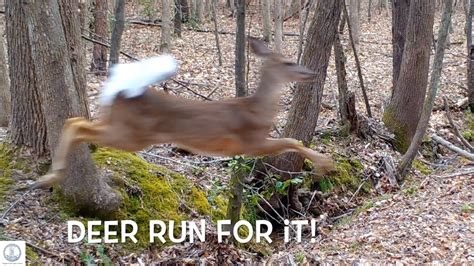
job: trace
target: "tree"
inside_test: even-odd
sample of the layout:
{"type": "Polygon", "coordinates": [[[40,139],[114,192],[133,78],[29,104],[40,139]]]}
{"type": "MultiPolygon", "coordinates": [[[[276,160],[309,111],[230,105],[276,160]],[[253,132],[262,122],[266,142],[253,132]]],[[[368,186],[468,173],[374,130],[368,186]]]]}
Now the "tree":
{"type": "Polygon", "coordinates": [[[196,2],[196,19],[199,23],[203,23],[204,22],[205,14],[205,7],[204,0],[195,0],[196,2]]]}
{"type": "Polygon", "coordinates": [[[360,26],[359,5],[359,0],[349,0],[349,22],[351,27],[352,33],[352,37],[357,48],[359,46],[360,38],[360,26]]]}
{"type": "Polygon", "coordinates": [[[280,53],[282,52],[283,32],[283,1],[281,0],[275,0],[275,22],[274,20],[275,28],[275,50],[280,53]]]}
{"type": "MultiPolygon", "coordinates": [[[[94,16],[93,26],[94,38],[102,42],[107,41],[108,32],[107,15],[107,10],[108,6],[107,4],[107,0],[94,0],[95,5],[93,9],[94,10],[93,14],[94,16]]],[[[93,55],[91,65],[91,71],[95,71],[99,74],[105,74],[107,67],[107,48],[99,44],[93,44],[93,55]]]]}
{"type": "Polygon", "coordinates": [[[271,38],[271,19],[270,4],[270,0],[262,0],[261,2],[262,6],[261,8],[262,12],[263,24],[263,40],[269,42],[270,42],[271,38]]]}
{"type": "Polygon", "coordinates": [[[383,120],[386,126],[395,133],[396,142],[395,145],[401,151],[405,152],[409,145],[415,133],[421,113],[427,87],[428,81],[429,64],[435,6],[432,1],[413,1],[410,5],[409,17],[408,18],[405,39],[405,43],[399,75],[396,85],[393,91],[391,100],[388,106],[384,111],[383,120]]]}
{"type": "Polygon", "coordinates": [[[114,17],[114,24],[112,32],[110,52],[110,65],[116,64],[119,62],[119,58],[121,43],[122,36],[124,28],[124,18],[125,0],[116,0],[115,6],[114,17]]]}
{"type": "Polygon", "coordinates": [[[472,26],[472,19],[474,12],[474,1],[471,0],[469,8],[467,12],[467,25],[466,29],[467,41],[467,48],[469,57],[468,62],[468,92],[469,90],[468,98],[468,102],[470,109],[470,111],[474,113],[474,47],[472,39],[473,37],[472,31],[473,27],[472,26]]]}
{"type": "Polygon", "coordinates": [[[237,27],[236,34],[235,57],[235,73],[236,95],[238,97],[242,97],[247,95],[246,85],[245,78],[245,31],[245,0],[236,0],[236,11],[237,15],[236,20],[237,27]]]}
{"type": "Polygon", "coordinates": [[[0,28],[0,35],[1,33],[0,40],[0,127],[4,127],[8,126],[10,118],[11,106],[11,102],[10,89],[8,75],[7,62],[4,43],[4,38],[2,37],[4,32],[4,27],[2,22],[0,28]]]}
{"type": "Polygon", "coordinates": [[[440,81],[444,52],[447,45],[449,30],[451,23],[451,18],[453,11],[453,0],[445,0],[445,7],[443,13],[442,20],[438,35],[438,42],[432,71],[430,78],[429,91],[424,103],[421,116],[417,128],[416,133],[406,153],[402,158],[397,170],[399,181],[403,180],[407,170],[409,169],[417,153],[429,124],[429,121],[433,107],[440,81]]]}
{"type": "MultiPolygon", "coordinates": [[[[332,1],[318,1],[315,15],[308,30],[307,37],[308,42],[304,51],[302,62],[301,63],[317,73],[313,83],[298,84],[293,98],[288,116],[287,123],[284,129],[283,136],[297,139],[302,141],[305,146],[309,146],[313,137],[319,114],[324,85],[332,47],[335,40],[338,25],[341,15],[343,0],[336,0],[332,1]]],[[[275,157],[271,163],[275,167],[284,171],[297,172],[301,170],[305,159],[296,153],[290,153],[275,157]]],[[[295,197],[297,194],[290,190],[291,204],[296,210],[300,209],[299,202],[295,197]]],[[[291,177],[287,175],[283,177],[287,179],[291,177]]]]}
{"type": "MultiPolygon", "coordinates": [[[[88,117],[88,111],[85,90],[85,75],[82,54],[77,52],[80,41],[79,17],[77,13],[78,5],[77,1],[69,1],[47,0],[27,3],[15,1],[7,1],[7,16],[15,22],[7,23],[7,37],[9,41],[9,54],[12,83],[16,85],[12,92],[12,96],[25,102],[14,101],[13,109],[23,111],[26,106],[35,108],[36,116],[32,116],[27,112],[22,112],[17,116],[24,121],[12,120],[12,128],[18,128],[24,125],[40,124],[32,143],[40,143],[42,155],[49,153],[54,156],[64,122],[68,117],[77,116],[83,116],[88,117]],[[25,83],[21,83],[29,86],[24,89],[18,89],[19,79],[25,79],[36,78],[25,83]],[[18,41],[25,41],[22,49],[15,47],[18,41]],[[35,31],[28,31],[32,27],[35,31]],[[39,117],[41,121],[34,121],[39,117]]],[[[116,210],[121,202],[120,196],[114,193],[102,178],[98,178],[97,171],[91,159],[86,145],[80,145],[70,158],[71,163],[66,174],[67,178],[62,186],[62,192],[75,206],[79,212],[89,212],[95,215],[104,215],[116,210]]],[[[25,132],[11,132],[15,139],[19,138],[13,134],[21,134],[25,132]]],[[[32,129],[26,129],[27,134],[32,129]]]]}
{"type": "Polygon", "coordinates": [[[39,157],[48,156],[49,150],[46,135],[46,123],[41,106],[41,102],[37,85],[38,76],[32,67],[33,63],[32,52],[28,45],[30,42],[28,18],[25,12],[25,6],[19,1],[6,1],[5,10],[6,31],[8,54],[10,84],[11,100],[11,114],[10,137],[14,145],[28,148],[35,157],[39,157]]]}
{"type": "MultiPolygon", "coordinates": [[[[405,43],[406,29],[408,21],[409,8],[410,4],[410,0],[392,0],[392,42],[393,65],[392,72],[392,95],[397,83],[400,70],[405,43]]],[[[379,1],[382,3],[382,0],[379,1]]]]}
{"type": "Polygon", "coordinates": [[[170,52],[171,46],[171,42],[172,20],[172,6],[174,5],[173,0],[162,0],[162,14],[161,41],[160,49],[161,51],[166,53],[170,52]]]}
{"type": "Polygon", "coordinates": [[[212,15],[214,26],[214,33],[215,37],[218,60],[219,66],[222,66],[223,62],[222,61],[222,57],[220,45],[218,29],[218,21],[217,23],[218,18],[217,14],[218,0],[210,0],[212,1],[211,5],[212,15]]]}

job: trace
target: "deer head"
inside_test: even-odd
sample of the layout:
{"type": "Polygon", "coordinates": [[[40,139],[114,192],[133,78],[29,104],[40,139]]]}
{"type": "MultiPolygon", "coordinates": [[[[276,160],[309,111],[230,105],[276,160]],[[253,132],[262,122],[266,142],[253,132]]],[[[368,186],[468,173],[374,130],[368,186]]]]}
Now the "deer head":
{"type": "Polygon", "coordinates": [[[263,41],[253,38],[249,37],[249,41],[250,47],[255,54],[260,57],[264,59],[264,62],[262,70],[262,74],[271,75],[274,80],[279,83],[294,82],[311,82],[315,77],[315,73],[307,68],[303,66],[299,65],[280,54],[272,51],[267,47],[263,41]]]}

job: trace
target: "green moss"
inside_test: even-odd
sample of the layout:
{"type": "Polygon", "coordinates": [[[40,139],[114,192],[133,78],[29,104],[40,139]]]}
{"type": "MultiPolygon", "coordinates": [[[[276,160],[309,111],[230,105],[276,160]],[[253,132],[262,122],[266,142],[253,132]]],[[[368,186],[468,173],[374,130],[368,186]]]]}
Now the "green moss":
{"type": "Polygon", "coordinates": [[[428,167],[420,161],[415,159],[412,163],[412,167],[417,170],[424,175],[430,175],[433,171],[428,167]]]}
{"type": "Polygon", "coordinates": [[[473,213],[474,211],[474,204],[467,203],[463,203],[465,204],[461,205],[460,209],[461,213],[467,213],[465,214],[473,213]]]}
{"type": "Polygon", "coordinates": [[[396,149],[401,152],[403,153],[407,151],[411,141],[412,140],[408,139],[406,125],[404,125],[399,121],[395,118],[395,111],[388,107],[385,111],[383,115],[383,121],[385,125],[389,130],[393,132],[395,136],[395,140],[394,144],[396,149]]]}
{"type": "Polygon", "coordinates": [[[25,251],[27,260],[28,260],[30,264],[38,263],[38,261],[40,257],[31,247],[27,246],[25,251]]]}
{"type": "MultiPolygon", "coordinates": [[[[133,249],[149,246],[149,220],[162,220],[166,222],[173,219],[178,225],[182,220],[187,220],[192,212],[196,212],[202,215],[208,215],[215,219],[216,217],[221,218],[221,214],[225,212],[223,201],[218,195],[213,201],[209,201],[205,193],[185,177],[167,169],[147,162],[135,154],[104,148],[98,148],[91,156],[98,166],[111,171],[111,179],[114,183],[113,189],[117,190],[123,197],[123,204],[118,212],[114,213],[111,218],[120,220],[124,219],[136,221],[138,228],[138,232],[136,236],[138,240],[138,245],[125,245],[126,248],[133,249]]],[[[74,210],[68,208],[68,203],[58,196],[55,200],[61,203],[64,216],[74,216],[74,210]]],[[[62,193],[54,193],[59,196],[62,193]]]]}
{"type": "MultiPolygon", "coordinates": [[[[336,172],[332,175],[323,177],[318,180],[317,185],[320,191],[325,192],[335,189],[341,191],[352,190],[357,189],[361,182],[360,178],[363,170],[363,166],[361,162],[354,158],[346,158],[338,155],[334,157],[335,163],[336,172]]],[[[370,183],[366,182],[368,184],[362,187],[365,191],[370,189],[370,183]]]]}
{"type": "Polygon", "coordinates": [[[12,178],[12,172],[17,166],[13,161],[14,154],[14,150],[6,144],[0,142],[0,206],[2,205],[4,197],[10,189],[14,182],[12,178]]]}

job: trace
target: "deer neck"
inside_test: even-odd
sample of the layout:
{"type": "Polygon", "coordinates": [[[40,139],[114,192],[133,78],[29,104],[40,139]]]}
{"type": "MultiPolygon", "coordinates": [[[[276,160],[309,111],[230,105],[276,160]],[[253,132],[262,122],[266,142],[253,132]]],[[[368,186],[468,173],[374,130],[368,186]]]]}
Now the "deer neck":
{"type": "Polygon", "coordinates": [[[251,97],[261,106],[267,108],[271,108],[272,110],[276,109],[281,92],[280,88],[281,84],[279,83],[277,78],[274,74],[269,71],[263,71],[262,74],[261,79],[256,91],[251,97]]]}

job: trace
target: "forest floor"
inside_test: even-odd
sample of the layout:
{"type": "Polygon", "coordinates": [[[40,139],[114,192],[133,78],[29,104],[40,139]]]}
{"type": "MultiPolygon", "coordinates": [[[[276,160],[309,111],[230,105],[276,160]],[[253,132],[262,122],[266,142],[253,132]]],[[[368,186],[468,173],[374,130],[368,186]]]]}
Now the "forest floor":
{"type": "MultiPolygon", "coordinates": [[[[218,244],[212,236],[206,243],[180,244],[169,247],[126,254],[121,247],[114,245],[67,244],[67,231],[64,217],[48,191],[35,191],[23,196],[20,192],[8,192],[1,207],[14,206],[6,215],[1,217],[0,233],[8,238],[28,240],[30,248],[30,261],[48,262],[75,261],[83,259],[83,254],[89,254],[97,262],[104,262],[105,258],[126,263],[158,261],[165,262],[276,262],[289,264],[323,262],[341,263],[388,262],[418,263],[435,262],[447,263],[474,262],[474,195],[473,164],[434,144],[431,157],[421,155],[418,161],[421,165],[412,171],[408,180],[398,189],[383,187],[366,196],[353,193],[332,196],[352,206],[337,217],[324,217],[315,243],[308,242],[285,244],[280,241],[270,245],[266,257],[250,249],[229,244],[218,244]]],[[[214,35],[189,29],[183,31],[183,38],[174,38],[172,52],[181,63],[176,79],[185,83],[189,90],[171,80],[165,85],[172,93],[202,101],[196,92],[216,100],[234,96],[234,35],[224,34],[219,35],[224,65],[218,67],[214,35]]],[[[355,137],[343,138],[331,135],[328,142],[322,140],[324,133],[337,131],[337,86],[334,63],[331,59],[324,90],[323,105],[316,133],[317,151],[349,157],[357,157],[363,165],[364,173],[381,174],[380,179],[388,179],[379,170],[382,156],[390,156],[397,162],[401,157],[389,144],[380,139],[361,140],[355,137]]],[[[391,80],[391,17],[383,13],[376,13],[371,23],[362,20],[361,29],[360,57],[365,80],[376,123],[381,124],[380,120],[384,104],[390,96],[391,80]]],[[[443,110],[441,96],[446,96],[456,125],[463,131],[467,130],[466,116],[458,105],[466,96],[465,40],[463,32],[465,17],[459,9],[454,17],[451,44],[446,54],[440,90],[430,124],[429,133],[435,132],[449,140],[454,139],[443,110]]],[[[176,153],[170,145],[153,146],[140,154],[143,158],[182,174],[208,192],[215,189],[218,184],[228,184],[228,170],[219,163],[212,163],[213,158],[176,153]],[[196,166],[203,170],[196,173],[196,166]]],[[[121,49],[141,59],[159,53],[160,27],[127,24],[121,49]]],[[[361,114],[365,112],[352,54],[345,34],[342,39],[346,50],[349,88],[356,93],[357,108],[361,114]]],[[[105,78],[88,73],[88,92],[92,115],[97,116],[96,99],[105,78]]],[[[258,82],[259,60],[249,53],[248,86],[251,94],[258,82]]],[[[275,123],[280,131],[283,127],[291,98],[291,86],[286,86],[281,101],[282,110],[275,123]]],[[[290,58],[296,58],[298,37],[285,36],[283,53],[290,58]]],[[[258,15],[249,11],[248,24],[252,36],[261,36],[261,23],[256,23],[258,15]]],[[[33,173],[14,172],[13,176],[19,186],[36,178],[33,173]]],[[[220,16],[220,30],[235,32],[234,22],[226,16],[220,16]]],[[[285,32],[298,33],[297,20],[285,21],[285,32]]],[[[0,141],[5,135],[5,129],[0,129],[0,141]]],[[[209,22],[203,28],[212,29],[209,22]]],[[[215,234],[215,228],[211,228],[209,234],[215,234]]],[[[439,13],[436,20],[436,30],[439,20],[439,13]]],[[[276,137],[278,130],[270,133],[276,137]]],[[[128,17],[138,16],[130,13],[128,17]]]]}

